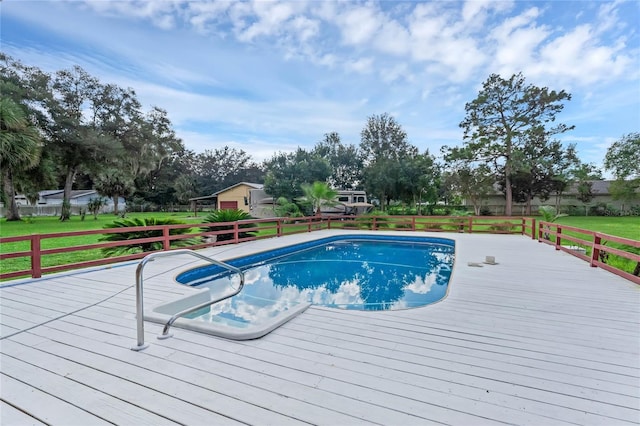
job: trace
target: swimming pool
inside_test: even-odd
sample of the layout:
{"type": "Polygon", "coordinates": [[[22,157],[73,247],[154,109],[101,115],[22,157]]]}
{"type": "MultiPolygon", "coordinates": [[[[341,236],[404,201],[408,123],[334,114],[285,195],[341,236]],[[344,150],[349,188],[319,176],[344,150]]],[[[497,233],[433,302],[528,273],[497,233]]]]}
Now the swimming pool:
{"type": "MultiPolygon", "coordinates": [[[[220,330],[226,330],[223,337],[238,338],[254,338],[266,333],[303,311],[311,304],[342,309],[373,310],[396,310],[423,306],[441,300],[446,294],[454,258],[454,241],[443,238],[360,234],[330,237],[234,259],[227,262],[245,272],[245,286],[240,294],[194,313],[175,322],[178,327],[188,323],[203,331],[211,325],[215,330],[211,334],[221,335],[220,330]]],[[[238,284],[230,273],[214,264],[185,271],[175,278],[178,282],[198,290],[193,295],[179,301],[157,307],[154,312],[172,314],[187,306],[218,295],[230,293],[238,284]]]]}

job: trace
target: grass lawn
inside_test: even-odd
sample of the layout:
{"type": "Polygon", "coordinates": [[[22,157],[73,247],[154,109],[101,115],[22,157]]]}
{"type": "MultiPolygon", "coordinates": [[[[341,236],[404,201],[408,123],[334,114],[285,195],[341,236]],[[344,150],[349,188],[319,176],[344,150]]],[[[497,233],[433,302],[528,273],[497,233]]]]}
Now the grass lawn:
{"type": "MultiPolygon", "coordinates": [[[[626,238],[640,241],[640,217],[627,216],[625,217],[606,217],[566,216],[558,219],[556,222],[560,224],[626,238]]],[[[606,258],[606,263],[628,272],[633,273],[637,266],[636,262],[611,254],[606,258]]],[[[585,237],[585,235],[568,231],[563,232],[592,242],[592,238],[585,237]]],[[[626,250],[640,255],[640,249],[629,247],[627,245],[626,250]]],[[[611,243],[607,242],[606,245],[616,248],[620,248],[624,246],[617,243],[611,243]]],[[[591,250],[589,246],[585,247],[587,256],[591,254],[591,250]]]]}
{"type": "Polygon", "coordinates": [[[568,216],[557,219],[556,223],[575,227],[604,233],[612,235],[636,240],[640,240],[640,217],[634,216],[617,217],[583,216],[568,216]]]}
{"type": "MultiPolygon", "coordinates": [[[[4,237],[68,232],[101,229],[106,225],[119,218],[112,214],[98,215],[97,221],[92,215],[87,215],[84,221],[78,216],[72,216],[69,221],[60,222],[57,216],[24,217],[22,221],[7,222],[3,218],[0,222],[0,236],[4,237]]],[[[101,258],[103,255],[100,249],[96,249],[43,256],[42,261],[42,267],[54,266],[61,264],[87,261],[101,258]]],[[[43,249],[84,245],[98,243],[101,235],[91,235],[59,238],[43,240],[42,245],[43,249]]],[[[171,218],[188,223],[202,223],[206,214],[194,218],[190,213],[133,213],[127,214],[127,218],[143,217],[171,218]]],[[[6,272],[29,269],[31,260],[27,257],[4,259],[0,266],[0,271],[6,272]]],[[[0,247],[0,253],[10,253],[30,250],[30,244],[27,240],[23,242],[3,243],[0,247]]]]}
{"type": "MultiPolygon", "coordinates": [[[[24,217],[22,221],[16,221],[8,222],[4,219],[0,220],[0,237],[27,235],[35,233],[41,234],[102,229],[105,225],[119,218],[112,214],[103,214],[98,216],[96,221],[92,215],[87,215],[83,222],[79,216],[72,216],[70,221],[60,222],[57,216],[24,217]]],[[[147,217],[162,218],[171,218],[189,223],[203,223],[206,213],[194,218],[192,213],[184,212],[182,213],[131,213],[127,214],[126,218],[143,218],[147,217]]],[[[88,236],[90,237],[97,238],[97,236],[88,236]]]]}

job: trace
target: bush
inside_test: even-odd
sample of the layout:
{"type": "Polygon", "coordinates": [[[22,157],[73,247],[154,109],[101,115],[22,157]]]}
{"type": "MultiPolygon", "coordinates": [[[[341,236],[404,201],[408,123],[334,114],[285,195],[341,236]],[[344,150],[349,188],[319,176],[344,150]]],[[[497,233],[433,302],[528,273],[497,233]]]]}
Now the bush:
{"type": "MultiPolygon", "coordinates": [[[[253,217],[244,211],[237,209],[226,209],[222,210],[218,210],[211,213],[204,218],[204,223],[212,223],[235,222],[242,220],[254,219],[253,217]]],[[[257,232],[257,226],[252,223],[243,223],[237,226],[245,231],[241,232],[238,232],[238,238],[243,238],[254,237],[257,232]]],[[[234,230],[234,225],[215,225],[200,228],[204,232],[208,232],[228,230],[234,230]]],[[[223,241],[232,240],[234,237],[233,233],[224,233],[222,234],[216,234],[217,241],[223,241]]]]}
{"type": "Polygon", "coordinates": [[[495,223],[489,226],[489,229],[494,231],[503,232],[509,232],[521,226],[511,222],[502,222],[500,223],[495,223]]]}
{"type": "Polygon", "coordinates": [[[593,206],[589,210],[589,214],[593,216],[620,216],[620,211],[612,205],[600,202],[593,206]]]}
{"type": "MultiPolygon", "coordinates": [[[[134,218],[117,220],[110,224],[104,226],[105,229],[141,227],[147,227],[162,225],[174,225],[185,224],[185,222],[167,218],[163,219],[147,218],[134,218]]],[[[156,242],[136,243],[120,246],[103,248],[102,251],[108,257],[116,256],[128,253],[157,251],[163,249],[163,241],[154,241],[156,242]]],[[[106,234],[98,240],[102,241],[125,241],[145,238],[160,237],[163,235],[163,230],[152,230],[130,231],[125,232],[106,234]]],[[[190,238],[186,239],[172,240],[170,244],[172,248],[183,247],[196,244],[196,239],[190,238]]],[[[191,232],[191,228],[178,228],[169,230],[169,235],[183,235],[191,232]]]]}
{"type": "Polygon", "coordinates": [[[480,215],[483,216],[492,216],[493,214],[493,213],[490,208],[486,207],[482,207],[480,210],[480,215]]]}
{"type": "Polygon", "coordinates": [[[584,207],[572,205],[573,206],[568,206],[564,209],[564,213],[565,213],[570,216],[585,216],[586,212],[586,210],[584,207]]]}

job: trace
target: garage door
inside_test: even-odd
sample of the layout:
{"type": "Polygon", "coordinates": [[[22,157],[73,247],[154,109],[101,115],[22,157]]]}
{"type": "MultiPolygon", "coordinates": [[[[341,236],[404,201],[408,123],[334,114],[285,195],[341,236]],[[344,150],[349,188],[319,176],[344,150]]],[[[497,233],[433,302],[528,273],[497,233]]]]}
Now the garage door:
{"type": "Polygon", "coordinates": [[[230,209],[236,209],[238,208],[238,204],[237,201],[220,201],[220,208],[221,210],[230,209]]]}

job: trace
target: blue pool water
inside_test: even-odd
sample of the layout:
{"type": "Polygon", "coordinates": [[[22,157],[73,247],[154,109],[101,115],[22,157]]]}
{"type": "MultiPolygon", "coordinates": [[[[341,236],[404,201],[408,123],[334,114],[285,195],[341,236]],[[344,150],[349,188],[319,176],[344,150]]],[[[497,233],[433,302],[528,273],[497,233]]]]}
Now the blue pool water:
{"type": "MultiPolygon", "coordinates": [[[[327,238],[233,260],[229,262],[245,271],[245,287],[239,295],[191,315],[191,318],[215,322],[232,323],[236,327],[265,320],[302,303],[345,309],[370,310],[397,310],[427,305],[443,298],[446,294],[454,258],[454,242],[449,239],[417,237],[360,235],[327,238]]],[[[228,272],[216,266],[212,265],[186,271],[177,277],[178,282],[199,288],[208,287],[212,293],[225,293],[237,284],[237,277],[229,276],[228,272]]]]}

